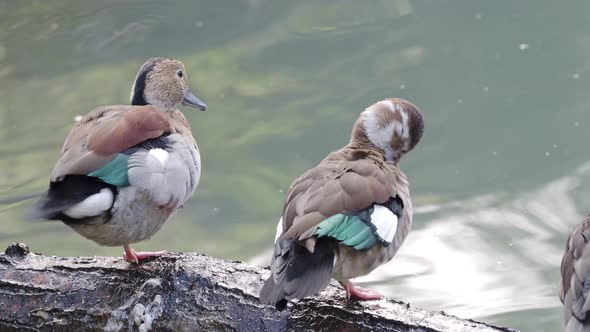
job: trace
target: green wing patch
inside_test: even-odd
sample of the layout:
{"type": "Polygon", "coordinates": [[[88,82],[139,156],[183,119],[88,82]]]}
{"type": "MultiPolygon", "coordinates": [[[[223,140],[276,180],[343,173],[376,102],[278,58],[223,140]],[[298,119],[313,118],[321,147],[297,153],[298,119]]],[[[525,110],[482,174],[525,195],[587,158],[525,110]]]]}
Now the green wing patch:
{"type": "Polygon", "coordinates": [[[123,153],[119,153],[116,158],[101,168],[95,171],[88,174],[88,176],[96,177],[100,179],[105,182],[117,187],[124,187],[129,186],[128,173],[128,160],[129,156],[123,153]]]}
{"type": "Polygon", "coordinates": [[[346,245],[354,248],[358,250],[368,250],[377,244],[378,240],[373,233],[372,228],[356,216],[353,216],[341,214],[336,214],[326,219],[319,224],[314,234],[320,237],[330,237],[335,239],[346,245]]]}

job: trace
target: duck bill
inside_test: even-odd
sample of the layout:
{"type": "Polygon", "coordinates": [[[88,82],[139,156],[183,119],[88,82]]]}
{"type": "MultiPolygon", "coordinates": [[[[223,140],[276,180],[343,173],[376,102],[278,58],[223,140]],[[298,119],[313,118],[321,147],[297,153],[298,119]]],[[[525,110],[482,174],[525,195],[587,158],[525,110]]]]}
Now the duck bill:
{"type": "Polygon", "coordinates": [[[207,105],[189,91],[184,95],[182,102],[183,105],[197,108],[202,111],[204,111],[207,109],[207,105]]]}

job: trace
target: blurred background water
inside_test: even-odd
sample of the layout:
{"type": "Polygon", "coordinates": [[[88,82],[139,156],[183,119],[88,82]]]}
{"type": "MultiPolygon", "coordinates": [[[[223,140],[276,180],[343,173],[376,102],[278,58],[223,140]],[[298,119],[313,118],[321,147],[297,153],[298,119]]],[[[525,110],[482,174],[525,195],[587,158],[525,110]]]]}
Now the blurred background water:
{"type": "Polygon", "coordinates": [[[1,248],[14,241],[27,242],[33,251],[56,255],[120,255],[121,248],[104,248],[80,237],[61,223],[27,221],[25,215],[37,194],[44,190],[62,143],[76,115],[85,113],[99,105],[127,103],[135,72],[148,57],[159,56],[176,57],[185,62],[193,90],[211,107],[206,113],[185,110],[200,146],[203,160],[203,176],[195,197],[151,240],[135,246],[139,249],[195,251],[262,264],[268,263],[271,244],[286,189],[294,178],[317,163],[329,152],[345,144],[356,116],[374,101],[393,96],[410,99],[424,111],[426,122],[425,137],[401,162],[411,181],[416,214],[412,232],[393,261],[361,280],[392,297],[417,306],[506,325],[526,331],[560,331],[561,311],[558,296],[559,264],[568,232],[590,211],[590,158],[584,147],[590,136],[590,94],[590,1],[448,1],[400,0],[362,1],[290,1],[282,0],[148,1],[0,0],[0,240],[1,248]]]}

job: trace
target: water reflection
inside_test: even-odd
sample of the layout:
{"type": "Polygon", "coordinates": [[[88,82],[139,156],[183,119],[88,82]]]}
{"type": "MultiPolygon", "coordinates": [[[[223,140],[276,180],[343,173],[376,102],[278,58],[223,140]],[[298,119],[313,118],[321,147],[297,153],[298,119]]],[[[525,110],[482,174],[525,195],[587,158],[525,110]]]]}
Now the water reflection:
{"type": "MultiPolygon", "coordinates": [[[[496,320],[504,314],[514,312],[546,312],[542,309],[552,309],[542,317],[552,317],[551,323],[543,325],[546,331],[560,330],[560,306],[557,284],[558,272],[567,234],[575,224],[581,221],[587,208],[576,204],[580,189],[590,182],[590,162],[575,170],[572,175],[562,177],[530,192],[516,193],[497,192],[465,200],[437,205],[417,206],[415,218],[418,222],[429,220],[425,226],[412,231],[396,257],[389,263],[379,268],[370,275],[357,279],[391,297],[408,301],[417,306],[440,310],[463,317],[476,317],[496,320]]],[[[270,249],[250,260],[254,263],[263,266],[269,264],[270,249]]],[[[527,330],[532,327],[530,322],[523,321],[512,324],[527,330]]]]}

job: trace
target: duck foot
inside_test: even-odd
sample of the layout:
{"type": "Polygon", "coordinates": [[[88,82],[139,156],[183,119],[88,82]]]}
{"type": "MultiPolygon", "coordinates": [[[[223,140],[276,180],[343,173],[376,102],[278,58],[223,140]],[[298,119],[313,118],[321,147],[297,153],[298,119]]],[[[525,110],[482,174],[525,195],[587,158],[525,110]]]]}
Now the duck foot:
{"type": "Polygon", "coordinates": [[[129,246],[131,245],[126,245],[124,246],[125,252],[122,257],[127,261],[131,263],[139,263],[139,261],[145,259],[149,257],[161,256],[167,253],[167,251],[145,252],[136,252],[129,246]]]}
{"type": "Polygon", "coordinates": [[[347,283],[343,285],[345,287],[347,298],[348,300],[355,299],[361,301],[378,300],[384,297],[383,295],[373,290],[357,286],[355,286],[352,282],[348,281],[347,283]]]}

